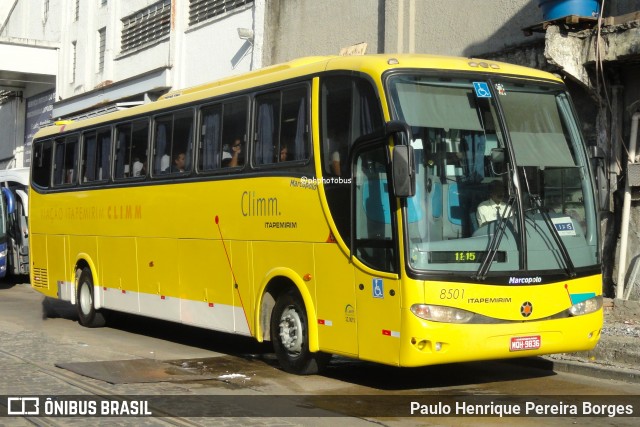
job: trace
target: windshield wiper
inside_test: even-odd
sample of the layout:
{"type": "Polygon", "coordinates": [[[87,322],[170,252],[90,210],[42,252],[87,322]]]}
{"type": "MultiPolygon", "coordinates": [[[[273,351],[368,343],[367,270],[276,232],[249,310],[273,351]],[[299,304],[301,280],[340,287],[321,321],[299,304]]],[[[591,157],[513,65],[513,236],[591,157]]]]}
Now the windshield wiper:
{"type": "Polygon", "coordinates": [[[504,210],[504,215],[501,215],[498,207],[497,212],[497,219],[494,228],[494,232],[487,251],[478,270],[472,278],[479,281],[484,281],[488,273],[497,253],[501,240],[504,235],[506,230],[507,220],[511,213],[515,200],[515,196],[510,196],[508,200],[506,208],[504,210]]]}
{"type": "Polygon", "coordinates": [[[576,277],[576,272],[573,263],[566,247],[553,223],[551,218],[548,213],[548,210],[542,206],[541,200],[539,194],[531,194],[530,198],[533,202],[534,206],[540,213],[545,223],[549,229],[554,240],[558,248],[566,267],[566,271],[569,277],[576,277]]]}

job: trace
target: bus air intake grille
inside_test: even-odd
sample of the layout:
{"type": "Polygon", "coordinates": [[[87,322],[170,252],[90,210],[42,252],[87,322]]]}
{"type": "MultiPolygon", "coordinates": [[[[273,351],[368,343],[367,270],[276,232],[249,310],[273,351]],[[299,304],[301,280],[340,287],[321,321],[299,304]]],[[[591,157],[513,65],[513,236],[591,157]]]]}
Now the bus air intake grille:
{"type": "Polygon", "coordinates": [[[33,281],[32,286],[39,288],[48,288],[48,276],[47,269],[41,268],[34,268],[33,275],[33,281]]]}

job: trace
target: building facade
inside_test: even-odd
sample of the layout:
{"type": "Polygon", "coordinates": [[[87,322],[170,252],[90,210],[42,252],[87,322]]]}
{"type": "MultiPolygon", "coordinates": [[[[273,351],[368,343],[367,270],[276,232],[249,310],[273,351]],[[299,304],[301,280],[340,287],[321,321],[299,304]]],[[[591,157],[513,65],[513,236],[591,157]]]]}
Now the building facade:
{"type": "MultiPolygon", "coordinates": [[[[50,114],[58,66],[59,41],[61,26],[61,15],[54,13],[50,13],[49,2],[27,2],[14,0],[3,2],[0,6],[0,128],[0,168],[21,167],[29,158],[29,138],[39,127],[38,123],[50,114]]],[[[52,4],[58,3],[54,0],[52,4]]]]}
{"type": "Polygon", "coordinates": [[[138,0],[113,0],[97,1],[97,5],[84,1],[72,0],[72,13],[65,15],[64,26],[69,29],[61,37],[60,65],[57,83],[58,99],[54,106],[53,117],[80,117],[103,112],[100,107],[119,108],[133,102],[149,102],[171,89],[178,89],[206,82],[261,66],[260,56],[253,47],[253,40],[240,39],[237,28],[245,29],[254,35],[262,31],[261,3],[250,0],[223,1],[217,0],[162,0],[158,1],[138,0]]]}
{"type": "Polygon", "coordinates": [[[0,137],[0,167],[29,165],[29,141],[39,126],[50,120],[65,119],[81,119],[153,100],[170,90],[183,88],[262,67],[262,35],[264,27],[265,0],[12,0],[11,5],[0,10],[0,58],[5,58],[0,64],[0,125],[12,128],[11,136],[3,132],[0,137]]]}

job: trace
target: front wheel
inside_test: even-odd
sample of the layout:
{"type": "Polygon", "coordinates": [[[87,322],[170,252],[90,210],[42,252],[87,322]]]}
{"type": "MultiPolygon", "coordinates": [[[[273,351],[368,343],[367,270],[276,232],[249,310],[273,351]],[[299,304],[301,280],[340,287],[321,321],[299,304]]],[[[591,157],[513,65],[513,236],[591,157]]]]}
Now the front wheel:
{"type": "Polygon", "coordinates": [[[315,374],[323,370],[330,358],[329,354],[309,352],[308,322],[305,307],[299,296],[295,293],[290,291],[280,296],[275,305],[271,318],[271,337],[276,355],[283,370],[291,373],[303,375],[315,374]]]}
{"type": "Polygon", "coordinates": [[[86,267],[82,269],[78,282],[77,293],[77,301],[76,305],[80,324],[86,327],[94,328],[95,327],[101,327],[105,325],[105,319],[103,313],[95,309],[94,300],[94,288],[92,276],[90,269],[86,267]]]}

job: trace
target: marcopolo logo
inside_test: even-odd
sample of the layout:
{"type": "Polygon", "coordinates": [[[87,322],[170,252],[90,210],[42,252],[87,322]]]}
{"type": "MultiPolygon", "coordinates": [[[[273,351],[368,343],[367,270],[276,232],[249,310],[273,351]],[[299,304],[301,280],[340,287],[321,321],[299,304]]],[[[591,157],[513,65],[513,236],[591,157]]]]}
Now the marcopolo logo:
{"type": "Polygon", "coordinates": [[[529,284],[542,283],[542,279],[540,276],[532,277],[515,277],[511,276],[510,278],[509,276],[509,284],[529,284]]]}

